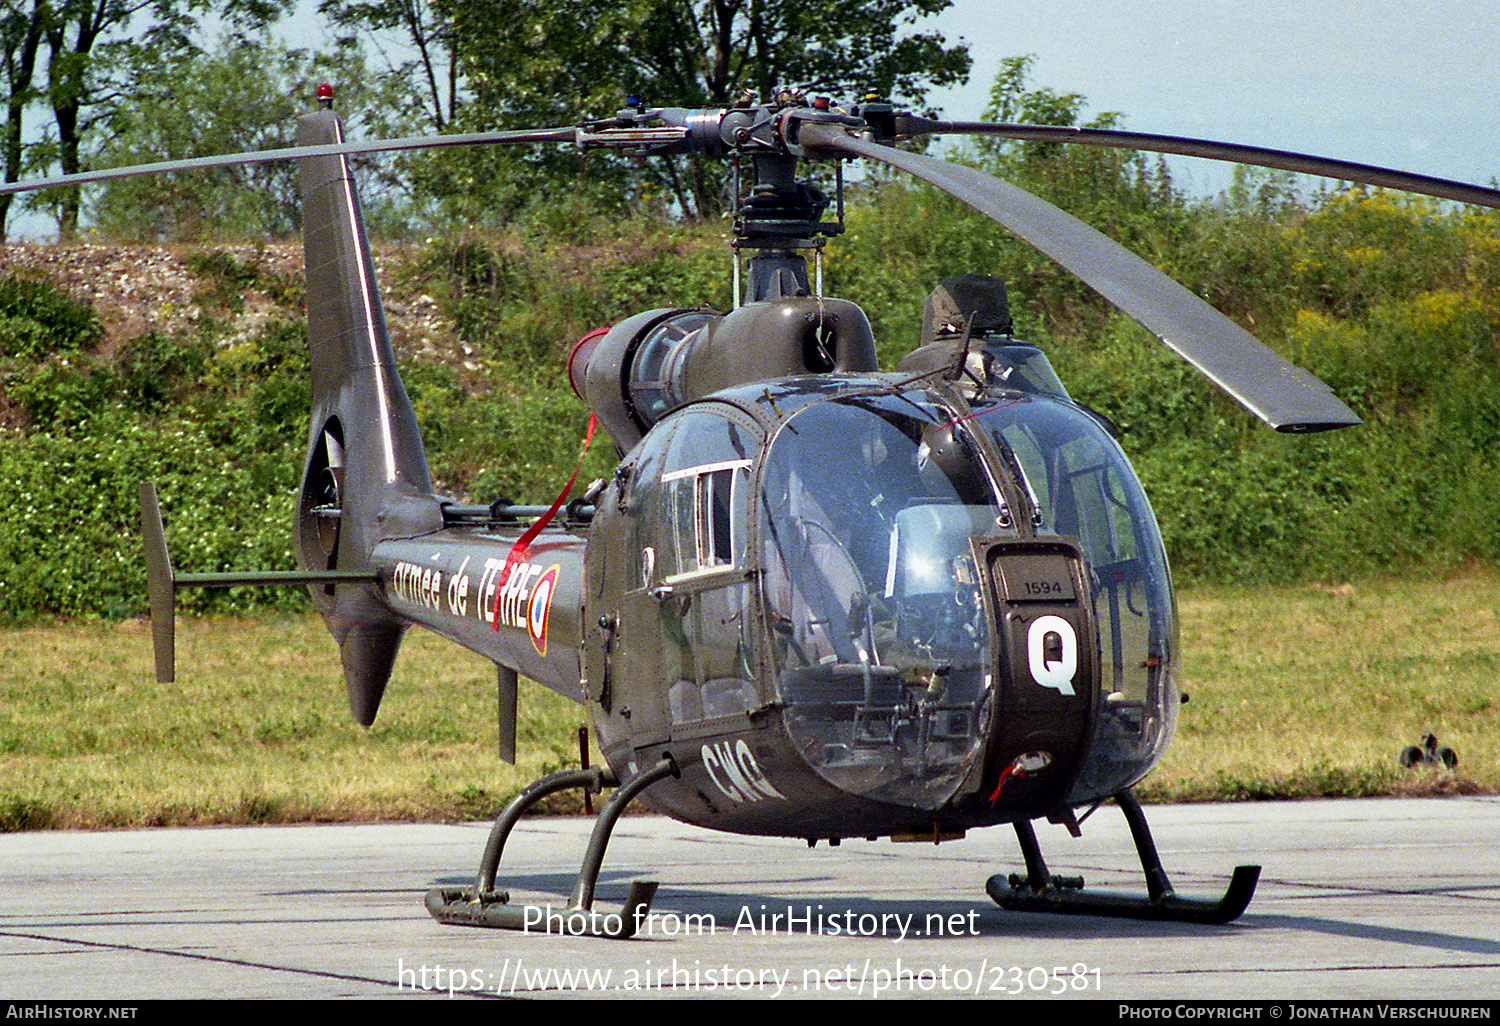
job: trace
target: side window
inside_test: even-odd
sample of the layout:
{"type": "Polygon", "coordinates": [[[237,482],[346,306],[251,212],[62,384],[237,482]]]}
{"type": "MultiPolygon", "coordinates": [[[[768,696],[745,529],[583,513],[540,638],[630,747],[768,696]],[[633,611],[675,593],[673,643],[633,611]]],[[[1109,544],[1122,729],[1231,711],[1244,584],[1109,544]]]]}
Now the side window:
{"type": "Polygon", "coordinates": [[[1092,563],[1100,567],[1140,557],[1135,521],[1118,469],[1110,463],[1091,453],[1080,453],[1080,457],[1094,456],[1093,460],[1081,458],[1073,468],[1065,472],[1066,489],[1059,489],[1070,495],[1077,517],[1077,532],[1092,563]]]}
{"type": "Polygon", "coordinates": [[[696,490],[696,498],[699,521],[697,527],[699,566],[743,564],[743,544],[736,546],[736,536],[742,534],[745,526],[743,512],[750,464],[747,459],[730,467],[711,470],[699,475],[696,490]]]}
{"type": "Polygon", "coordinates": [[[663,511],[666,517],[659,534],[660,577],[665,578],[710,571],[720,567],[745,567],[746,530],[749,504],[749,477],[755,445],[748,430],[716,413],[689,411],[680,415],[660,478],[664,498],[663,511]]]}
{"type": "Polygon", "coordinates": [[[747,545],[751,468],[760,443],[758,432],[711,409],[690,408],[677,414],[673,436],[659,474],[662,518],[656,529],[658,582],[665,586],[658,600],[664,635],[671,643],[664,647],[664,662],[668,671],[668,704],[671,723],[683,726],[743,713],[762,704],[753,670],[754,646],[747,615],[748,583],[730,570],[748,570],[747,545]]]}
{"type": "Polygon", "coordinates": [[[744,566],[744,533],[746,525],[750,460],[742,460],[729,463],[686,468],[666,474],[662,478],[669,500],[671,544],[675,558],[672,574],[686,574],[728,566],[744,566]]]}

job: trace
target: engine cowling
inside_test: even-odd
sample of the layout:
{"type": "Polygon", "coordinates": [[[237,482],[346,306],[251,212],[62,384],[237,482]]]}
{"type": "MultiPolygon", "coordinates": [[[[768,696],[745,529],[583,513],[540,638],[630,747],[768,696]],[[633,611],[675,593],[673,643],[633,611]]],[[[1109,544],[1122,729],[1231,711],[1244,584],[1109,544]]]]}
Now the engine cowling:
{"type": "Polygon", "coordinates": [[[681,405],[728,387],[801,375],[835,372],[868,372],[878,369],[872,332],[864,311],[849,301],[800,296],[747,304],[724,316],[699,308],[668,308],[649,311],[621,321],[595,340],[587,336],[570,357],[568,370],[571,381],[583,380],[586,401],[622,452],[633,447],[662,416],[681,405]]]}

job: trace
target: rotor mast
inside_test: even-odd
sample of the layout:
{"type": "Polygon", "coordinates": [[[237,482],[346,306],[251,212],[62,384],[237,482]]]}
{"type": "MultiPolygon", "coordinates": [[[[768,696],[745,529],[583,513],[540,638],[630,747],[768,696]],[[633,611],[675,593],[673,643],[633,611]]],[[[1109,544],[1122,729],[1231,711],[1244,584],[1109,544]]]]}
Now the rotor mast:
{"type": "Polygon", "coordinates": [[[833,111],[826,96],[810,101],[798,90],[781,89],[771,105],[753,104],[748,98],[735,108],[696,110],[629,106],[611,119],[590,124],[579,133],[581,147],[607,147],[637,156],[693,152],[732,160],[731,202],[734,206],[731,247],[734,252],[734,305],[822,292],[822,250],[826,239],[844,232],[842,158],[834,156],[836,220],[822,220],[831,198],[812,182],[797,178],[799,160],[819,159],[794,143],[803,121],[831,122],[854,129],[863,126],[859,119],[833,111]],[[816,263],[813,280],[809,280],[806,252],[812,250],[816,263]],[[742,261],[741,250],[753,254],[742,261]],[[667,127],[646,127],[649,122],[667,127]],[[748,263],[748,283],[743,277],[748,263]]]}
{"type": "Polygon", "coordinates": [[[822,294],[822,251],[826,238],[843,232],[841,164],[837,178],[838,220],[824,223],[822,215],[829,205],[829,198],[821,189],[796,177],[798,158],[784,153],[757,152],[750,155],[754,179],[747,195],[741,195],[737,160],[734,190],[736,204],[731,248],[734,252],[735,284],[735,306],[741,305],[741,250],[750,250],[748,303],[799,295],[822,294]],[[805,251],[812,250],[816,264],[815,280],[810,286],[805,251]]]}

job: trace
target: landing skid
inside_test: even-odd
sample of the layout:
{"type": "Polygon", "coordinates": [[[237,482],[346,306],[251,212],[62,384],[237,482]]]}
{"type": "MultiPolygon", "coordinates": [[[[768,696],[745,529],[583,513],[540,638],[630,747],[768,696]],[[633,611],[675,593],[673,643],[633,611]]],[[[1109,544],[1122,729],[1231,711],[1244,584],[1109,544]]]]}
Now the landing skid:
{"type": "Polygon", "coordinates": [[[1126,818],[1146,877],[1147,896],[1084,891],[1082,877],[1060,877],[1049,874],[1030,821],[1020,821],[1014,824],[1026,863],[1027,875],[991,876],[985,890],[998,905],[1009,910],[1105,916],[1205,924],[1230,923],[1244,912],[1254,893],[1260,873],[1260,866],[1246,865],[1236,867],[1225,895],[1217,901],[1177,897],[1163,868],[1139,802],[1128,789],[1114,797],[1126,818]]]}
{"type": "Polygon", "coordinates": [[[604,853],[616,821],[630,801],[651,784],[679,772],[670,758],[664,758],[657,765],[614,792],[598,816],[569,905],[561,910],[545,906],[510,904],[508,891],[494,889],[497,869],[508,835],[527,809],[549,794],[574,787],[596,792],[619,781],[598,768],[555,773],[535,782],[512,800],[492,828],[474,886],[466,888],[436,888],[428,892],[425,905],[433,918],[444,924],[520,930],[530,932],[629,938],[645,919],[658,884],[653,881],[633,881],[622,911],[603,913],[593,910],[594,892],[604,853]]]}

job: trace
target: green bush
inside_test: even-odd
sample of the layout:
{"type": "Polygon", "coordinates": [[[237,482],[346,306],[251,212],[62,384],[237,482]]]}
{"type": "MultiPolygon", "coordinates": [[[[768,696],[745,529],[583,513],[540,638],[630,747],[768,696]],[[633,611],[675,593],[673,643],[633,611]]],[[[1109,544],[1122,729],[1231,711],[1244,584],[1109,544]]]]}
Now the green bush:
{"type": "MultiPolygon", "coordinates": [[[[125,410],[101,412],[86,431],[36,434],[0,446],[0,559],[9,569],[0,582],[0,606],[6,619],[22,619],[39,614],[127,616],[143,612],[145,591],[137,488],[141,481],[157,481],[166,515],[171,553],[177,565],[197,571],[292,567],[291,498],[251,486],[256,461],[221,449],[194,426],[150,423],[125,410]]],[[[244,605],[243,597],[184,596],[184,605],[244,605]]]]}
{"type": "Polygon", "coordinates": [[[153,332],[136,338],[123,345],[116,358],[117,385],[122,399],[133,408],[143,412],[154,412],[195,384],[212,355],[212,348],[200,338],[172,338],[153,332]]]}
{"type": "Polygon", "coordinates": [[[52,354],[91,349],[103,338],[103,328],[91,305],[76,301],[62,290],[47,282],[23,278],[0,279],[0,355],[40,359],[52,354]]]}
{"type": "MultiPolygon", "coordinates": [[[[1100,219],[1282,354],[1320,375],[1367,423],[1358,428],[1315,436],[1282,436],[1265,428],[1159,343],[1047,261],[943,195],[874,176],[849,205],[848,232],[828,246],[828,291],[859,303],[870,316],[887,370],[916,344],[923,299],[942,277],[973,270],[1001,275],[1010,283],[1017,335],[1044,346],[1072,394],[1113,420],[1152,500],[1179,580],[1251,582],[1326,579],[1500,559],[1500,216],[1394,201],[1378,193],[1324,193],[1303,201],[1277,184],[1211,204],[1183,204],[1160,182],[1138,181],[1090,200],[1100,219]]],[[[10,620],[47,614],[124,616],[144,608],[135,490],[141,479],[160,483],[175,561],[192,571],[291,567],[293,506],[306,443],[309,372],[305,326],[292,316],[249,331],[231,315],[181,335],[142,335],[105,354],[84,353],[101,337],[94,312],[44,285],[0,282],[4,440],[0,450],[0,600],[10,620]]],[[[550,502],[573,471],[589,415],[564,379],[567,348],[587,331],[655,306],[728,306],[729,274],[721,224],[695,228],[639,216],[580,225],[581,246],[544,233],[546,218],[526,220],[509,235],[435,239],[395,273],[396,289],[432,296],[455,331],[460,352],[403,358],[402,366],[438,489],[464,500],[550,502]]],[[[255,262],[216,251],[195,260],[202,274],[242,292],[273,280],[255,262]]],[[[200,608],[300,601],[294,594],[244,589],[182,596],[200,608]]],[[[1080,203],[1080,186],[1103,173],[1091,165],[1082,179],[1049,163],[1032,171],[1080,203]]],[[[617,454],[600,437],[586,459],[580,482],[609,474],[617,454]]],[[[301,286],[277,280],[284,297],[301,286]]]]}
{"type": "Polygon", "coordinates": [[[23,409],[33,430],[50,431],[85,421],[97,410],[116,397],[119,383],[117,376],[109,370],[88,366],[74,367],[65,362],[49,361],[16,373],[7,391],[9,398],[23,409]]]}

